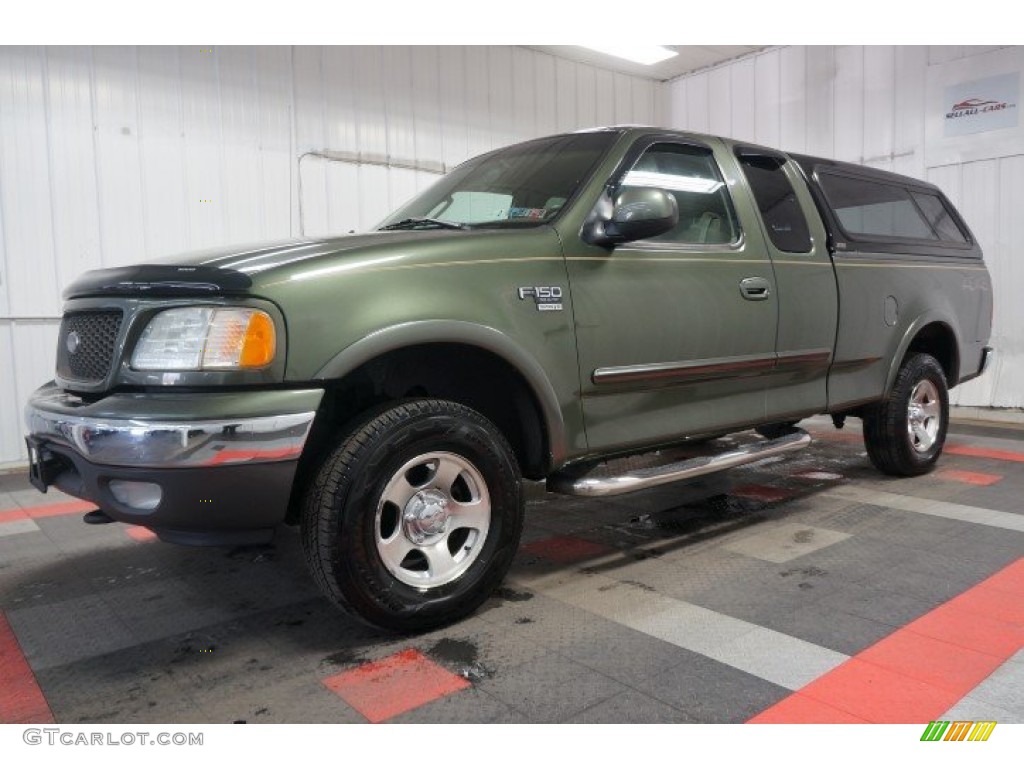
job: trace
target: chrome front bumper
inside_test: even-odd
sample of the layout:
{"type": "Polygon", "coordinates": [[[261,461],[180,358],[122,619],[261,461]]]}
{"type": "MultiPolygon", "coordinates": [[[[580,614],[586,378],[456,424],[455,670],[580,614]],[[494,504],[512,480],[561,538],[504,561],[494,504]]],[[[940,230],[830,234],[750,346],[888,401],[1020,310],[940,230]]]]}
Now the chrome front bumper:
{"type": "MultiPolygon", "coordinates": [[[[95,415],[87,412],[95,410],[73,395],[52,387],[45,387],[35,392],[24,410],[29,434],[37,440],[47,441],[73,449],[89,462],[100,465],[142,468],[188,468],[297,460],[310,430],[322,390],[287,391],[260,394],[263,401],[277,394],[283,405],[300,403],[312,409],[294,413],[265,414],[234,418],[152,418],[127,410],[123,417],[111,416],[109,406],[95,415]],[[308,394],[298,399],[294,394],[308,394]]],[[[192,404],[220,396],[216,394],[179,396],[182,411],[192,404]]],[[[143,396],[121,397],[123,408],[144,403],[143,396]]]]}

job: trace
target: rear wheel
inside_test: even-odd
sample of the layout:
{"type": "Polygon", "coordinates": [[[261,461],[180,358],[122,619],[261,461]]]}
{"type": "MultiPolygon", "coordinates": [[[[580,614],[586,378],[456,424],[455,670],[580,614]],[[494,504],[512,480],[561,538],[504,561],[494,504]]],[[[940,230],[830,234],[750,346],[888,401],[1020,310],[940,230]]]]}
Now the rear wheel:
{"type": "Polygon", "coordinates": [[[864,440],[870,460],[881,471],[889,475],[910,476],[924,474],[932,469],[943,449],[948,423],[948,391],[945,375],[941,366],[932,355],[918,353],[905,360],[898,373],[892,390],[885,400],[865,408],[863,416],[864,440]]]}
{"type": "Polygon", "coordinates": [[[453,402],[419,399],[397,405],[370,419],[343,440],[324,462],[303,509],[303,542],[308,565],[322,591],[335,603],[369,623],[394,631],[420,631],[455,621],[476,609],[502,580],[515,554],[522,527],[524,505],[518,466],[510,447],[492,423],[475,411],[453,402]]]}

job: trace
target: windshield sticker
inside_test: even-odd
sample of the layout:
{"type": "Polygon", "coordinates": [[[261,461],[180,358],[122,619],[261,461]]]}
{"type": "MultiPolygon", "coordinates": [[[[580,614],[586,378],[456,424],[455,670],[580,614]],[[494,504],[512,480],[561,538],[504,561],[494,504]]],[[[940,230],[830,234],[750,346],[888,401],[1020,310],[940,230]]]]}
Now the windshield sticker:
{"type": "Polygon", "coordinates": [[[509,209],[509,219],[544,219],[546,212],[546,208],[535,208],[513,207],[509,209]]]}

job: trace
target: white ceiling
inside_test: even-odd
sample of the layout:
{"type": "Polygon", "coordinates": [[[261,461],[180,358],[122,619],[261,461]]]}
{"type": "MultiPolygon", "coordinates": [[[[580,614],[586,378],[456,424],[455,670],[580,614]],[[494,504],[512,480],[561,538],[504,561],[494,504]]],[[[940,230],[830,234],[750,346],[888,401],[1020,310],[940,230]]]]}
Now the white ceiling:
{"type": "Polygon", "coordinates": [[[639,64],[578,46],[525,46],[536,50],[543,51],[557,56],[585,63],[626,74],[642,76],[658,80],[668,80],[690,72],[717,64],[753,52],[766,48],[768,46],[664,46],[680,53],[675,57],[651,66],[639,64]]]}

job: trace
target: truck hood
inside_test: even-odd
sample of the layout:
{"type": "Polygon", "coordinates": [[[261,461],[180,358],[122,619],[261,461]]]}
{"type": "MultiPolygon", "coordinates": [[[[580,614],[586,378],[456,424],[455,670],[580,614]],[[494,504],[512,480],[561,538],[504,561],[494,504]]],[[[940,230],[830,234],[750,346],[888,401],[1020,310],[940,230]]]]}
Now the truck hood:
{"type": "Polygon", "coordinates": [[[333,260],[366,256],[367,252],[384,248],[402,251],[404,246],[416,243],[495,234],[494,230],[473,233],[453,230],[418,230],[378,232],[321,239],[297,239],[253,245],[218,248],[172,256],[149,263],[89,271],[80,276],[63,293],[63,299],[108,295],[188,296],[195,295],[239,295],[248,293],[253,285],[255,276],[301,262],[311,262],[329,257],[333,260]]]}

